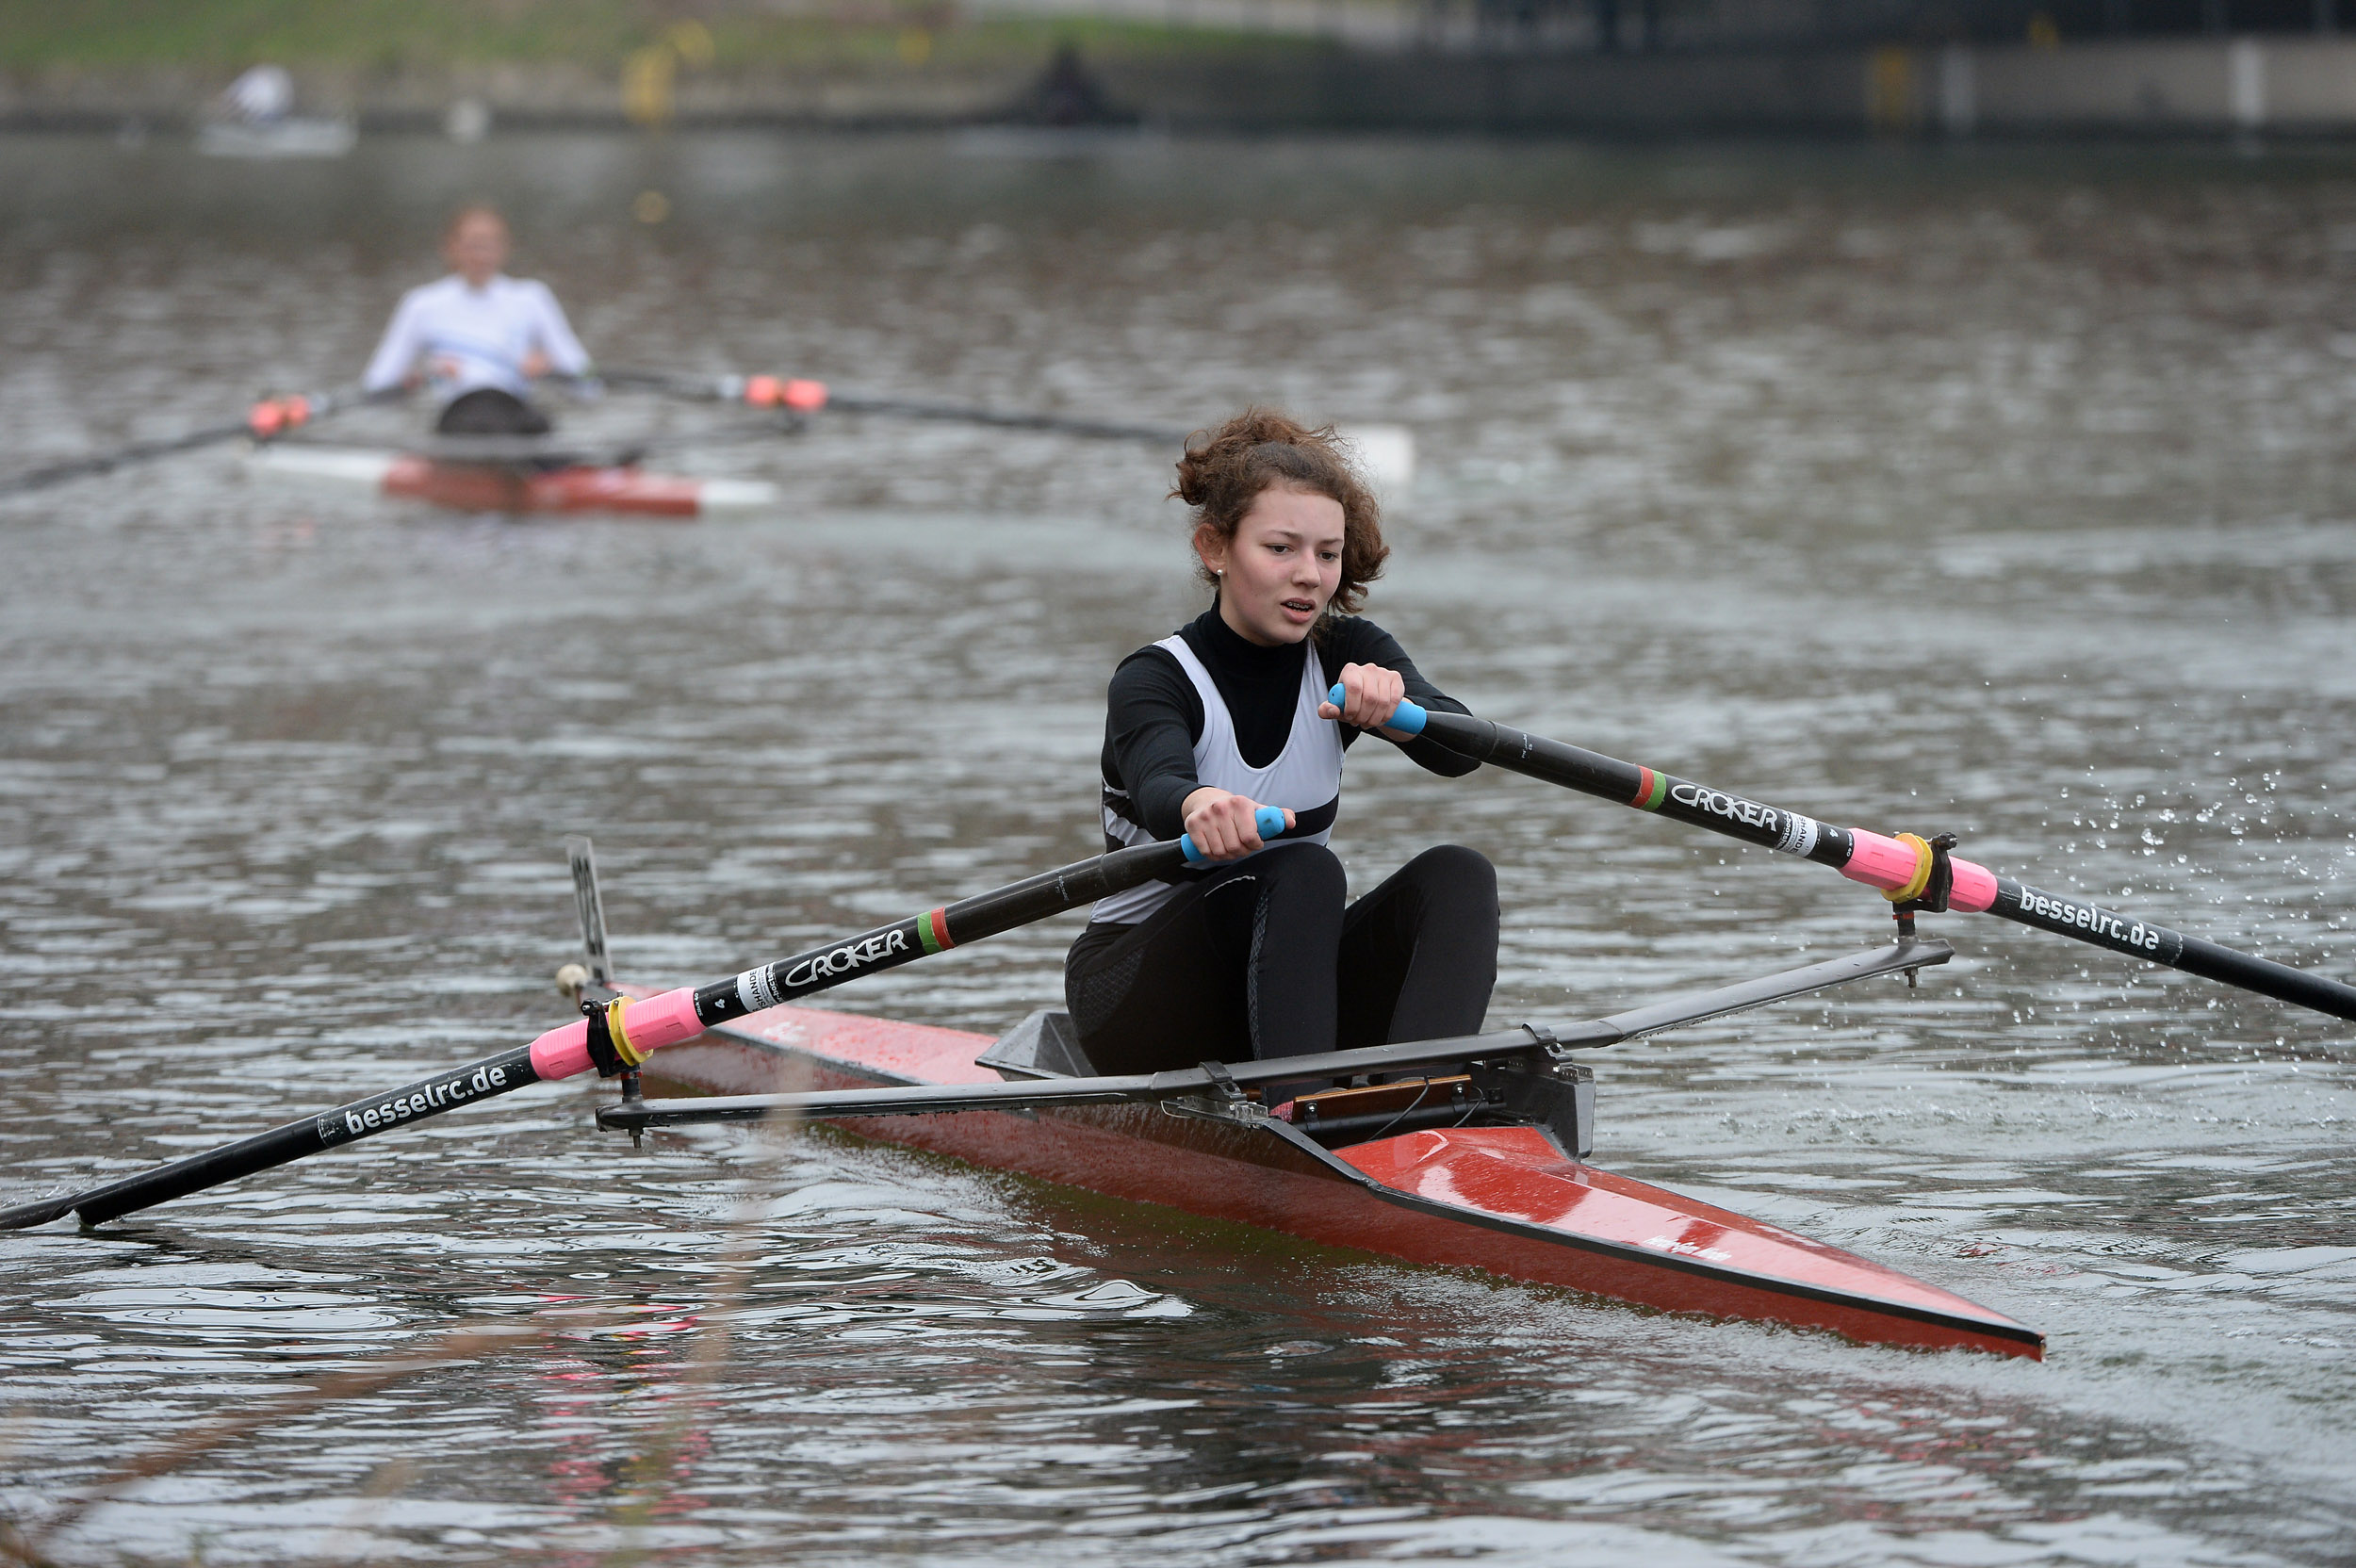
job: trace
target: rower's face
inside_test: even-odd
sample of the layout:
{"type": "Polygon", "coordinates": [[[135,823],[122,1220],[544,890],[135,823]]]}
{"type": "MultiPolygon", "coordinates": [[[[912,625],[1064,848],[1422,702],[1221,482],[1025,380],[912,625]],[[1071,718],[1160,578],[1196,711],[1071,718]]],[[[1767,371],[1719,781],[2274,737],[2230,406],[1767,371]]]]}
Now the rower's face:
{"type": "Polygon", "coordinates": [[[1205,565],[1220,575],[1221,619],[1248,641],[1268,647],[1301,642],[1338,588],[1344,538],[1344,512],[1340,503],[1327,496],[1280,486],[1260,493],[1230,541],[1207,526],[1198,532],[1196,546],[1205,565]]]}
{"type": "Polygon", "coordinates": [[[449,235],[443,250],[448,264],[472,286],[479,288],[500,271],[509,255],[509,234],[504,223],[489,215],[479,214],[469,217],[449,235]]]}

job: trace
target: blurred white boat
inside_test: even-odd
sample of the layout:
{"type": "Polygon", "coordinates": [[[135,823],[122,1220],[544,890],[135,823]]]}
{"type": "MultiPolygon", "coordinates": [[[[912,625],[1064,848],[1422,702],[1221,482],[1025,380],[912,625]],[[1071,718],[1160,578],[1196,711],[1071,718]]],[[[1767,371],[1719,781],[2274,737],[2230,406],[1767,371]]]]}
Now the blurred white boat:
{"type": "Polygon", "coordinates": [[[196,143],[201,154],[252,158],[339,157],[349,153],[356,142],[357,127],[349,118],[294,116],[295,88],[290,74],[282,67],[262,63],[244,72],[221,95],[212,117],[200,126],[196,143]]]}
{"type": "Polygon", "coordinates": [[[198,130],[197,151],[207,155],[255,158],[335,158],[350,154],[357,139],[357,127],[351,120],[324,118],[289,118],[257,125],[232,122],[208,122],[198,130]]]}

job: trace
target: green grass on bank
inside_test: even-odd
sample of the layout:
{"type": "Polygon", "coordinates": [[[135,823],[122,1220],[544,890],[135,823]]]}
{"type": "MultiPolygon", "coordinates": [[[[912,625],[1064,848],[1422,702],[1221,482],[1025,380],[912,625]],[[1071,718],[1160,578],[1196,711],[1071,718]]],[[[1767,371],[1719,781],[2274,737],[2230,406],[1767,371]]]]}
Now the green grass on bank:
{"type": "Polygon", "coordinates": [[[387,75],[476,65],[574,65],[607,73],[691,17],[710,29],[716,71],[802,70],[843,65],[914,69],[1039,59],[1067,40],[1095,57],[1236,51],[1285,54],[1317,47],[1312,41],[1158,27],[1082,18],[968,22],[958,19],[952,0],[847,0],[828,9],[814,2],[796,15],[758,0],[714,0],[694,7],[646,0],[0,0],[0,70],[25,72],[62,69],[107,72],[169,66],[230,73],[258,61],[387,75]]]}

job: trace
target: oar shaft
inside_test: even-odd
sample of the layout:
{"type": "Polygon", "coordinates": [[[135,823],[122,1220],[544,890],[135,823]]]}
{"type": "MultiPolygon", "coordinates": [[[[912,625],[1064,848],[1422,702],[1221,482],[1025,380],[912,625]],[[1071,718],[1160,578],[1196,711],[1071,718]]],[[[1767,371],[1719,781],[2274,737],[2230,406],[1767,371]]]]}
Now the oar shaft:
{"type": "Polygon", "coordinates": [[[2000,897],[1987,911],[2001,918],[2066,936],[2346,1020],[2356,1020],[2356,988],[2211,941],[2059,895],[2044,892],[2006,878],[1999,878],[2000,897]],[[2092,923],[2085,927],[2075,923],[2080,917],[2092,923]]]}
{"type": "Polygon", "coordinates": [[[102,475],[128,466],[246,436],[265,441],[359,402],[376,399],[354,386],[328,392],[268,399],[256,403],[243,420],[189,432],[178,436],[127,444],[112,450],[29,470],[0,480],[0,496],[27,493],[79,478],[102,475]]]}
{"type": "Polygon", "coordinates": [[[1086,437],[1176,445],[1184,442],[1188,433],[1177,427],[1137,424],[1051,414],[869,394],[837,388],[814,380],[761,375],[699,376],[631,369],[605,371],[602,378],[609,385],[649,389],[695,400],[734,402],[810,415],[825,410],[1054,432],[1086,437]]]}
{"type": "Polygon", "coordinates": [[[869,931],[857,937],[779,959],[695,992],[695,1009],[700,1024],[714,1024],[835,985],[858,973],[896,967],[941,951],[993,936],[1097,900],[1178,868],[1186,861],[1177,844],[1156,843],[1121,850],[1052,871],[869,931]]]}
{"type": "MultiPolygon", "coordinates": [[[[892,968],[1060,913],[1178,870],[1196,857],[1189,839],[1138,845],[1081,861],[744,972],[731,979],[623,1004],[604,1021],[610,1037],[618,1027],[622,1060],[630,1061],[700,1034],[703,1030],[869,973],[892,968]]],[[[593,1063],[591,1034],[597,1021],[586,1019],[542,1035],[532,1048],[536,1070],[543,1078],[563,1078],[587,1070],[593,1063]]],[[[1282,811],[1263,807],[1257,825],[1264,837],[1273,838],[1284,827],[1282,811]]]]}
{"type": "Polygon", "coordinates": [[[1854,851],[1853,837],[1847,830],[1575,746],[1539,737],[1487,720],[1402,704],[1390,727],[1425,735],[1454,750],[1499,767],[1839,869],[1847,867],[1854,851]]]}
{"type": "Polygon", "coordinates": [[[58,484],[78,478],[101,475],[125,466],[236,438],[248,433],[248,426],[243,421],[189,432],[177,437],[130,444],[112,451],[67,461],[13,475],[0,482],[0,495],[25,493],[58,484]]]}
{"type": "Polygon", "coordinates": [[[1188,433],[1176,427],[1150,426],[1023,411],[997,410],[980,406],[843,393],[830,395],[826,406],[843,412],[889,415],[907,418],[980,424],[1003,428],[1037,430],[1103,439],[1128,440],[1172,446],[1184,443],[1188,433]]]}
{"type": "Polygon", "coordinates": [[[84,1193],[72,1206],[85,1224],[94,1224],[265,1170],[299,1158],[508,1092],[537,1081],[528,1047],[516,1048],[384,1094],[374,1095],[84,1193]]]}
{"type": "MultiPolygon", "coordinates": [[[[1924,868],[1923,852],[1906,841],[1866,830],[1839,827],[1795,812],[1479,718],[1401,704],[1387,727],[1429,737],[1452,750],[1499,767],[1827,866],[1850,878],[1895,894],[1916,886],[1924,868]]],[[[1954,879],[1949,906],[1982,912],[2349,1020],[2356,1020],[2356,988],[2197,938],[2078,899],[2032,888],[1962,858],[1950,858],[1954,879]]]]}
{"type": "MultiPolygon", "coordinates": [[[[788,957],[701,989],[679,988],[638,1003],[616,1002],[597,1020],[622,1060],[635,1063],[655,1050],[696,1036],[708,1022],[716,1022],[1040,920],[1163,875],[1200,857],[1189,839],[1140,845],[1068,865],[856,937],[788,957]]],[[[595,1066],[589,1042],[592,1021],[586,1018],[509,1051],[82,1193],[0,1209],[0,1231],[34,1227],[75,1211],[91,1225],[539,1082],[572,1077],[595,1066]]],[[[1264,808],[1257,822],[1262,835],[1272,838],[1284,829],[1283,812],[1264,808]]]]}

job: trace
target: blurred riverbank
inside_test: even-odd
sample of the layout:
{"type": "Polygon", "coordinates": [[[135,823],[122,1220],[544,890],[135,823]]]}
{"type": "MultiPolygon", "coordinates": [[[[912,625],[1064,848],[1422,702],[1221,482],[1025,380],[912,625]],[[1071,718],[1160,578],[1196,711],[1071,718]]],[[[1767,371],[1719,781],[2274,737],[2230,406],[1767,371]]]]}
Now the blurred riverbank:
{"type": "Polygon", "coordinates": [[[237,72],[265,59],[291,71],[304,109],[349,119],[366,133],[646,127],[901,129],[999,122],[1138,126],[1185,132],[1392,132],[1668,137],[1759,133],[1888,139],[2356,137],[2356,36],[2331,32],[2155,36],[1815,36],[1626,50],[1545,25],[1497,28],[1479,11],[1385,0],[878,0],[863,5],[713,8],[709,21],[664,22],[618,0],[489,8],[435,0],[400,8],[260,8],[206,0],[151,13],[13,0],[0,8],[0,128],[173,137],[199,120],[237,72]]]}

